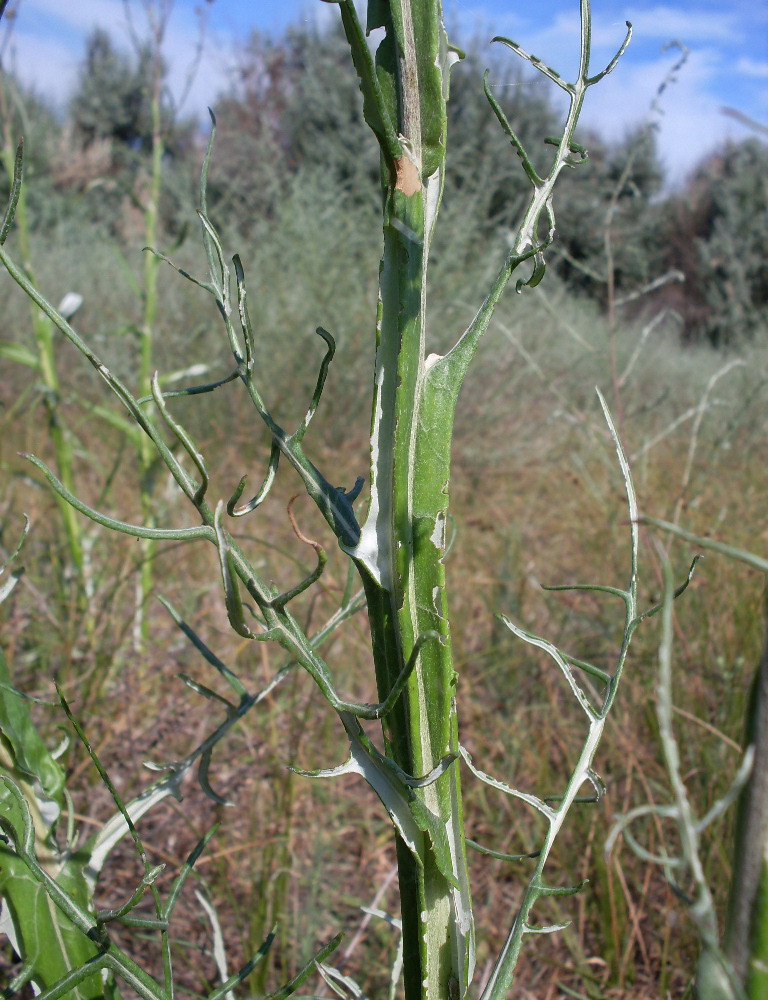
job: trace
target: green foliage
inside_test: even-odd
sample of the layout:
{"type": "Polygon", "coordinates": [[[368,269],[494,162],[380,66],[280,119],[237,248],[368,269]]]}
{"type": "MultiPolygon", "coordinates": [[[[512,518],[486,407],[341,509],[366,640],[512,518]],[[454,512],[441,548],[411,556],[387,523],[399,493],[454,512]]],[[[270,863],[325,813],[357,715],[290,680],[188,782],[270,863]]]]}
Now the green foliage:
{"type": "MultiPolygon", "coordinates": [[[[653,127],[644,126],[612,145],[595,135],[580,137],[590,153],[591,169],[564,177],[558,215],[558,271],[569,287],[602,303],[634,292],[673,268],[685,275],[685,286],[666,289],[657,300],[683,315],[685,338],[724,346],[760,336],[766,325],[768,294],[761,257],[767,208],[765,145],[756,139],[726,149],[696,171],[682,195],[663,193],[663,176],[653,127]],[[606,226],[611,225],[610,265],[606,257],[606,226]]],[[[368,231],[376,212],[375,180],[380,170],[375,144],[363,133],[358,83],[340,24],[324,30],[305,24],[276,39],[253,34],[242,49],[236,85],[214,103],[220,123],[219,149],[227,170],[212,168],[209,199],[224,230],[230,225],[251,237],[262,220],[274,219],[289,192],[321,179],[368,231]]],[[[84,213],[110,231],[125,227],[125,207],[145,208],[144,181],[152,139],[150,82],[158,56],[148,41],[130,56],[99,28],[88,39],[78,87],[67,110],[68,134],[42,102],[7,81],[7,119],[14,135],[21,127],[18,108],[24,107],[30,229],[45,228],[84,213]]],[[[472,44],[452,79],[448,118],[452,141],[446,168],[445,224],[436,234],[434,253],[438,268],[445,252],[473,264],[478,241],[501,244],[518,219],[526,198],[525,184],[500,135],[478,82],[490,61],[490,88],[535,163],[547,150],[540,137],[557,133],[557,114],[551,96],[520,69],[472,44]]],[[[164,145],[160,222],[171,235],[178,234],[191,206],[196,155],[193,123],[177,120],[164,89],[161,116],[164,145]]]]}
{"type": "Polygon", "coordinates": [[[660,242],[659,227],[663,206],[654,203],[663,183],[663,173],[658,157],[655,131],[645,126],[627,134],[621,143],[608,147],[598,136],[589,136],[583,140],[589,152],[591,170],[574,173],[565,179],[562,210],[558,213],[559,248],[565,252],[557,270],[571,288],[595,298],[603,305],[607,301],[609,276],[606,255],[606,230],[611,230],[614,292],[618,294],[633,292],[658,276],[660,242]]]}
{"type": "Polygon", "coordinates": [[[673,198],[665,210],[666,225],[663,230],[667,262],[686,274],[686,286],[677,291],[675,303],[684,316],[686,338],[691,341],[705,340],[716,346],[734,346],[763,335],[768,325],[768,275],[765,265],[765,248],[768,241],[768,146],[755,138],[737,144],[728,145],[695,171],[682,195],[673,198]]]}
{"type": "MultiPolygon", "coordinates": [[[[111,145],[116,165],[132,160],[131,153],[149,155],[152,149],[151,82],[156,72],[164,79],[168,69],[150,42],[143,43],[133,58],[116,47],[114,40],[104,29],[96,28],[86,41],[86,50],[80,70],[78,84],[70,100],[68,111],[75,142],[86,148],[99,141],[108,141],[111,145]]],[[[177,123],[166,99],[162,113],[162,129],[166,137],[165,152],[172,157],[180,155],[191,139],[190,123],[177,123]]]]}
{"type": "Polygon", "coordinates": [[[302,167],[322,171],[329,186],[348,202],[375,206],[379,171],[377,150],[362,126],[359,85],[350,62],[348,45],[339,24],[321,34],[316,31],[292,31],[286,36],[287,62],[295,76],[289,88],[289,97],[280,119],[284,161],[288,169],[302,167]]]}
{"type": "Polygon", "coordinates": [[[374,218],[379,167],[375,145],[364,133],[358,81],[349,60],[348,47],[339,25],[324,32],[312,27],[291,28],[282,39],[274,40],[255,34],[250,37],[241,58],[236,89],[216,102],[216,116],[221,125],[219,145],[221,161],[227,164],[226,171],[212,170],[210,200],[225,225],[230,218],[242,228],[255,225],[260,218],[273,216],[291,186],[303,186],[304,178],[321,174],[326,190],[333,190],[349,209],[374,218]]]}
{"type": "MultiPolygon", "coordinates": [[[[31,230],[49,231],[61,218],[72,215],[72,207],[67,205],[57,189],[56,172],[59,163],[62,138],[62,123],[44,101],[32,91],[22,86],[16,78],[0,67],[0,143],[4,150],[15,150],[22,135],[25,142],[25,196],[28,208],[29,226],[31,230]]],[[[4,201],[8,199],[13,177],[13,157],[0,156],[0,193],[4,201]]]]}
{"type": "Polygon", "coordinates": [[[142,48],[135,66],[125,54],[117,50],[109,34],[98,27],[87,39],[85,56],[79,74],[78,88],[71,99],[70,112],[76,137],[85,147],[98,140],[112,140],[132,150],[148,152],[151,146],[151,124],[149,106],[146,96],[147,80],[151,73],[152,51],[142,48]]]}
{"type": "MultiPolygon", "coordinates": [[[[88,907],[91,894],[83,873],[88,854],[71,851],[69,844],[59,848],[56,838],[57,823],[64,807],[64,771],[49,754],[31,721],[28,708],[21,695],[13,689],[4,656],[0,649],[0,762],[4,782],[0,790],[0,822],[5,842],[0,845],[0,888],[7,919],[12,927],[14,948],[23,959],[26,981],[32,980],[41,990],[52,987],[76,968],[87,965],[97,952],[97,947],[71,919],[65,911],[52,904],[48,887],[53,883],[80,907],[88,907]],[[26,840],[37,865],[31,868],[19,846],[26,840]]],[[[92,977],[78,993],[84,1000],[103,996],[101,984],[92,977]]]]}
{"type": "MultiPolygon", "coordinates": [[[[34,185],[40,177],[50,173],[51,163],[55,155],[61,130],[60,122],[48,105],[33,92],[21,86],[14,76],[0,68],[0,133],[3,137],[23,135],[28,148],[25,163],[28,182],[34,185]]],[[[4,175],[2,193],[7,197],[10,179],[4,175]]]]}

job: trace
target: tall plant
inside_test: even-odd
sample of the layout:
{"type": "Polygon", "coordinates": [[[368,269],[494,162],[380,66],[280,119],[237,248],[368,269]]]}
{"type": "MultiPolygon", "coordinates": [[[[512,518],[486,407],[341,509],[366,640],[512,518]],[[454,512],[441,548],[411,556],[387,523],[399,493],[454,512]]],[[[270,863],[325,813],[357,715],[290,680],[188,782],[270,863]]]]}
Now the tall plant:
{"type": "MultiPolygon", "coordinates": [[[[517,292],[542,282],[546,254],[555,234],[553,195],[560,172],[587,159],[574,137],[586,92],[613,70],[631,34],[605,69],[590,76],[590,0],[582,0],[579,72],[573,84],[508,38],[497,39],[564,91],[570,104],[560,135],[545,139],[554,149],[548,173],[539,174],[485,79],[486,98],[521,162],[531,189],[529,202],[485,297],[468,327],[443,357],[427,348],[427,265],[442,194],[446,153],[446,107],[451,67],[461,55],[445,38],[440,0],[369,0],[367,31],[383,29],[383,39],[373,56],[352,0],[326,0],[337,4],[362,91],[364,116],[380,147],[383,232],[372,403],[370,490],[362,519],[355,504],[363,489],[363,477],[346,491],[310,460],[303,443],[323,393],[336,346],[331,333],[317,327],[325,350],[307,412],[294,431],[283,427],[264,399],[241,257],[234,255],[231,269],[206,204],[206,184],[213,134],[203,169],[200,216],[209,272],[205,280],[178,270],[212,296],[235,362],[231,373],[215,383],[164,393],[156,375],[150,389],[157,417],[119,380],[33,285],[2,246],[0,258],[10,274],[97,371],[150,441],[200,519],[193,527],[165,528],[120,522],[84,504],[38,458],[31,459],[62,498],[97,523],[146,540],[209,541],[217,550],[226,609],[233,630],[247,640],[277,642],[313,679],[346,731],[350,755],[343,765],[304,773],[316,779],[358,773],[374,788],[394,826],[402,915],[402,966],[406,1000],[456,1000],[470,995],[474,974],[475,931],[466,854],[468,845],[462,810],[461,762],[473,776],[539,812],[547,829],[519,909],[487,983],[479,992],[482,1000],[500,1000],[508,994],[524,937],[558,929],[534,923],[533,908],[544,897],[571,895],[581,888],[549,886],[543,873],[554,842],[585,784],[598,799],[604,789],[592,763],[622,674],[631,637],[640,622],[657,608],[640,614],[637,601],[637,511],[628,466],[608,412],[603,406],[627,490],[630,520],[630,569],[627,587],[586,586],[622,601],[624,625],[613,672],[573,657],[504,618],[511,632],[553,658],[586,718],[586,737],[560,797],[545,799],[515,789],[481,771],[459,743],[455,672],[448,610],[445,563],[453,420],[462,383],[500,298],[518,269],[517,292]],[[281,591],[265,578],[233,535],[233,520],[255,512],[270,491],[281,460],[292,466],[358,575],[367,609],[378,701],[350,702],[338,694],[330,664],[319,654],[319,642],[360,603],[348,592],[330,625],[310,637],[291,611],[292,602],[319,580],[327,558],[320,542],[306,539],[317,555],[314,571],[281,591]],[[262,486],[244,505],[245,475],[229,499],[209,499],[211,478],[205,458],[171,411],[170,397],[212,390],[239,381],[271,439],[271,453],[262,486]],[[381,722],[385,753],[375,748],[362,723],[381,722]],[[169,431],[179,448],[167,445],[169,431]]],[[[225,722],[147,795],[154,800],[177,789],[181,774],[197,762],[202,785],[214,797],[207,778],[212,750],[225,731],[259,701],[172,610],[175,619],[233,690],[225,722]]],[[[111,955],[107,922],[102,921],[95,942],[102,951],[79,975],[81,980],[98,968],[122,975],[111,955]]],[[[162,985],[134,978],[133,987],[154,1000],[172,995],[172,979],[162,985]]],[[[360,990],[328,966],[317,964],[322,973],[357,996],[360,990]]],[[[222,698],[199,684],[193,689],[220,704],[222,698]]],[[[167,934],[167,914],[158,903],[158,920],[167,934]]],[[[80,910],[71,917],[78,928],[87,922],[80,910]]],[[[20,855],[26,864],[32,850],[26,842],[20,855]]],[[[66,904],[47,886],[53,905],[66,904]]]]}

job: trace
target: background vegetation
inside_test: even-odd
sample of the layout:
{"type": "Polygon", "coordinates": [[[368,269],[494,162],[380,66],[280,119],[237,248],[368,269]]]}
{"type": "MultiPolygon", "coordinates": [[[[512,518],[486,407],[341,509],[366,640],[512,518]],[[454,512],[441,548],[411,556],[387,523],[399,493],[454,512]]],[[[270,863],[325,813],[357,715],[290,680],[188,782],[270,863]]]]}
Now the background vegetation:
{"type": "MultiPolygon", "coordinates": [[[[518,786],[545,794],[572,756],[578,718],[547,670],[492,617],[499,610],[598,665],[616,639],[614,610],[591,594],[553,595],[539,585],[623,577],[625,525],[610,451],[592,389],[601,385],[618,416],[645,513],[760,551],[765,539],[768,324],[768,150],[757,138],[723,149],[697,168],[683,191],[667,192],[650,127],[615,146],[585,135],[592,165],[567,178],[560,195],[558,242],[545,286],[500,307],[463,395],[457,429],[452,609],[462,669],[464,741],[487,770],[513,774],[518,786]],[[684,275],[641,297],[633,294],[672,270],[684,275]]],[[[311,393],[315,368],[298,364],[318,322],[335,333],[344,362],[333,368],[313,444],[341,484],[367,469],[367,399],[379,245],[375,148],[362,125],[358,89],[341,36],[296,29],[279,39],[251,38],[235,85],[215,103],[221,138],[211,172],[209,211],[247,265],[251,308],[270,375],[270,406],[291,420],[311,393]]],[[[84,367],[55,342],[59,387],[55,403],[28,354],[35,347],[27,305],[0,276],[2,549],[13,551],[25,510],[34,524],[24,554],[26,573],[3,612],[3,642],[16,686],[47,699],[57,676],[124,797],[142,787],[141,760],[183,756],[206,722],[175,674],[204,672],[157,602],[148,605],[150,644],[138,651],[130,631],[139,554],[133,542],[84,527],[85,575],[74,574],[52,495],[17,452],[51,458],[50,420],[57,420],[72,444],[79,494],[124,519],[140,515],[128,440],[117,419],[95,421],[106,401],[84,367]]],[[[144,839],[158,861],[183,859],[217,813],[225,825],[198,869],[227,935],[233,965],[256,948],[277,919],[297,961],[310,957],[315,941],[347,927],[346,967],[378,997],[385,987],[393,933],[384,922],[360,916],[361,904],[395,912],[389,839],[375,804],[350,780],[347,797],[286,771],[340,756],[340,734],[299,672],[235,731],[214,777],[240,807],[214,809],[191,783],[183,806],[165,805],[144,823],[144,839]]],[[[90,38],[79,85],[61,118],[5,75],[0,81],[0,131],[7,150],[25,134],[30,255],[39,285],[53,302],[73,291],[84,297],[77,325],[121,377],[133,371],[143,314],[142,255],[152,150],[148,50],[127,57],[107,35],[90,38]]],[[[610,795],[584,810],[557,846],[563,880],[592,879],[586,893],[551,908],[574,923],[523,958],[517,996],[649,998],[686,996],[697,945],[682,905],[657,871],[618,846],[607,860],[602,849],[613,814],[668,798],[653,707],[658,636],[652,626],[636,639],[625,687],[599,758],[610,795]]],[[[711,554],[676,610],[678,730],[690,789],[701,814],[725,790],[737,765],[747,686],[761,647],[761,578],[711,554]]],[[[436,351],[467,324],[484,265],[478,246],[503,242],[524,198],[523,180],[482,94],[481,73],[490,58],[477,47],[453,76],[444,221],[434,250],[432,335],[436,351]]],[[[170,599],[224,657],[267,681],[278,654],[234,642],[210,579],[216,567],[180,545],[155,551],[157,591],[170,599]]],[[[160,247],[196,271],[199,252],[185,241],[202,153],[198,130],[165,103],[160,247]]],[[[155,365],[165,373],[203,362],[213,378],[225,373],[224,350],[189,288],[163,273],[155,323],[155,365]]],[[[189,405],[187,424],[233,479],[244,447],[259,469],[270,447],[221,395],[189,405]]],[[[495,92],[528,149],[556,127],[554,111],[528,77],[499,67],[492,76],[495,92]]],[[[499,851],[520,852],[534,839],[527,818],[473,786],[467,804],[469,835],[499,851]]],[[[481,968],[520,889],[507,865],[475,857],[481,968]]],[[[274,577],[307,558],[286,517],[290,481],[263,508],[253,542],[274,577]]],[[[185,990],[204,993],[216,978],[208,919],[192,897],[176,928],[185,990]]],[[[87,829],[111,815],[113,805],[76,746],[66,758],[78,821],[87,829]]],[[[708,832],[703,857],[719,906],[727,906],[730,818],[708,832]]],[[[354,619],[337,639],[349,697],[365,697],[355,665],[365,650],[354,619]]],[[[128,849],[108,869],[99,889],[107,908],[137,879],[128,849]]],[[[644,589],[649,602],[659,598],[663,581],[652,536],[646,537],[644,589]]],[[[656,852],[676,850],[674,830],[649,822],[644,844],[656,852]]],[[[150,468],[143,482],[161,519],[166,480],[150,468]]],[[[308,504],[296,512],[305,533],[316,538],[324,530],[308,504]]],[[[54,742],[57,711],[38,705],[35,716],[54,742]]],[[[691,549],[678,541],[669,547],[679,575],[690,561],[691,549]]],[[[324,594],[344,589],[341,567],[331,561],[324,594]]],[[[306,621],[323,619],[323,596],[303,608],[306,621]]],[[[278,981],[286,970],[264,966],[264,978],[278,981]]]]}

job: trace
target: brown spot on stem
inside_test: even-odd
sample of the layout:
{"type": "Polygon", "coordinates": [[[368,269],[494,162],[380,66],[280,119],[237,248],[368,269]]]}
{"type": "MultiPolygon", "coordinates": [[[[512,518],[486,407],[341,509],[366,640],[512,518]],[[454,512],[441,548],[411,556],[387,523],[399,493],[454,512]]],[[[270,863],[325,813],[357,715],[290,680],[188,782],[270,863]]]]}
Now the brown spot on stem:
{"type": "Polygon", "coordinates": [[[405,156],[395,160],[396,174],[396,190],[400,191],[408,197],[412,196],[420,190],[421,186],[421,182],[419,172],[416,166],[409,157],[405,156]]]}

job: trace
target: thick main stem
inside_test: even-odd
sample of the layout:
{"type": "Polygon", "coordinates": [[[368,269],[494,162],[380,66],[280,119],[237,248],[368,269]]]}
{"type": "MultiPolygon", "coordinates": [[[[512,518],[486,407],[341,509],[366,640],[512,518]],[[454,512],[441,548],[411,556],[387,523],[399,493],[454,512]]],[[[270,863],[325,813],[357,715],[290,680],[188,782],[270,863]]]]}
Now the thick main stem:
{"type": "MultiPolygon", "coordinates": [[[[411,775],[426,775],[448,753],[456,753],[458,739],[453,696],[456,678],[452,660],[443,563],[448,478],[447,453],[429,456],[421,440],[431,415],[424,412],[423,385],[427,368],[424,353],[423,288],[426,277],[423,200],[421,190],[409,195],[394,189],[389,207],[381,276],[377,442],[374,471],[380,496],[386,492],[389,499],[376,524],[382,579],[366,579],[380,697],[383,701],[398,677],[419,636],[431,631],[440,636],[425,643],[405,692],[384,725],[388,751],[399,767],[411,775]]],[[[444,776],[418,794],[444,827],[452,851],[440,865],[434,846],[426,835],[418,859],[402,843],[398,843],[407,1000],[451,1000],[465,993],[471,934],[458,766],[454,763],[444,776]],[[444,875],[447,862],[454,877],[454,885],[444,875]]]]}
{"type": "MultiPolygon", "coordinates": [[[[433,394],[425,392],[430,368],[425,349],[426,278],[430,235],[436,215],[443,163],[435,164],[435,146],[422,119],[428,100],[444,121],[445,103],[440,76],[434,78],[441,7],[435,2],[412,12],[410,0],[392,3],[387,44],[379,54],[379,66],[392,73],[396,97],[396,117],[402,156],[384,159],[384,250],[381,264],[372,449],[372,505],[355,552],[366,585],[379,693],[384,701],[421,635],[434,635],[424,644],[405,692],[383,724],[388,754],[408,775],[424,775],[459,747],[454,696],[456,680],[451,651],[443,562],[450,467],[450,438],[454,400],[435,408],[433,394]]],[[[473,933],[466,866],[459,768],[454,762],[436,782],[415,792],[438,823],[441,843],[425,832],[415,852],[398,839],[397,850],[401,899],[406,1000],[456,1000],[467,995],[473,960],[473,933]]]]}

